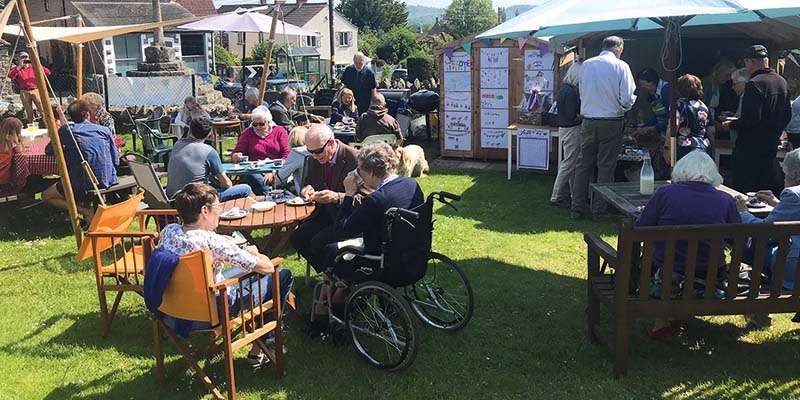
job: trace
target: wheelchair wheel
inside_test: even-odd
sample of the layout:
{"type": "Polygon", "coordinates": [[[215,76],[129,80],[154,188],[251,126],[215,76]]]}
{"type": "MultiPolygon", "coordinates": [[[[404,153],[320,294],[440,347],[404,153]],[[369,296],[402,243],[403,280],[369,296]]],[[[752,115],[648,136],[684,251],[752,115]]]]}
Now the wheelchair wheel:
{"type": "Polygon", "coordinates": [[[472,289],[463,271],[449,258],[439,253],[431,252],[428,257],[426,275],[416,283],[406,288],[406,294],[414,311],[421,320],[435,328],[450,331],[456,331],[464,328],[471,318],[474,310],[474,299],[472,289]]]}
{"type": "Polygon", "coordinates": [[[347,301],[345,318],[348,331],[355,347],[362,358],[375,367],[392,371],[399,371],[406,368],[413,362],[419,347],[419,336],[418,329],[407,302],[391,287],[383,283],[371,281],[357,286],[347,301]]]}

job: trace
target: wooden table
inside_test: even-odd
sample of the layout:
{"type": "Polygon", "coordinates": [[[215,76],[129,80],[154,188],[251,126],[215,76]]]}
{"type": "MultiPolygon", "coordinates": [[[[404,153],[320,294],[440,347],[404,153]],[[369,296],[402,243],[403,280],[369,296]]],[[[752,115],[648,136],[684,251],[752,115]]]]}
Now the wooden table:
{"type": "Polygon", "coordinates": [[[331,113],[331,105],[321,105],[319,106],[305,106],[301,107],[303,111],[312,114],[318,115],[324,117],[330,117],[331,113]]]}
{"type": "Polygon", "coordinates": [[[242,132],[242,122],[238,119],[232,119],[228,120],[212,120],[212,136],[214,144],[213,148],[217,148],[220,155],[223,155],[222,146],[224,139],[222,135],[225,131],[234,129],[237,130],[237,138],[242,132]]]}
{"type": "MultiPolygon", "coordinates": [[[[636,218],[649,200],[652,195],[642,195],[639,191],[639,182],[614,182],[612,183],[596,183],[591,185],[592,191],[627,216],[636,218]]],[[[755,215],[765,215],[772,211],[773,207],[768,206],[764,208],[750,208],[748,211],[755,215]]],[[[725,192],[734,197],[742,194],[721,184],[718,190],[725,192]]],[[[656,181],[654,184],[654,191],[661,187],[669,184],[669,181],[656,181]]]]}
{"type": "MultiPolygon", "coordinates": [[[[270,229],[271,233],[265,246],[260,247],[260,251],[271,257],[279,256],[283,251],[292,233],[300,222],[311,215],[315,208],[313,204],[298,206],[291,206],[284,203],[277,204],[275,208],[266,212],[258,212],[251,209],[252,205],[257,200],[247,197],[223,202],[223,212],[235,207],[247,209],[248,213],[244,218],[233,220],[220,220],[218,227],[219,233],[230,233],[234,231],[240,231],[252,245],[256,243],[251,235],[253,231],[261,229],[270,229]]],[[[258,201],[262,200],[264,196],[259,196],[258,201]]]]}

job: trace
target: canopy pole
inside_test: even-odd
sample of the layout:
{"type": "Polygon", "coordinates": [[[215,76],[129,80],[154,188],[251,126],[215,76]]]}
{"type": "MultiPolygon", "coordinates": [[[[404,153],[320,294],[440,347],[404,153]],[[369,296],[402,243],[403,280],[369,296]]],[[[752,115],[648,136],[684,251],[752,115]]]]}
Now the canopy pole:
{"type": "Polygon", "coordinates": [[[266,83],[269,73],[269,65],[271,62],[274,45],[277,26],[278,12],[280,7],[281,1],[276,1],[271,14],[272,19],[271,24],[267,48],[263,64],[259,90],[259,104],[263,103],[265,95],[266,83]]]}
{"type": "MultiPolygon", "coordinates": [[[[83,71],[84,67],[83,62],[83,50],[84,46],[83,43],[75,44],[76,52],[76,97],[81,98],[83,91],[83,77],[84,79],[83,71]]],[[[84,27],[84,23],[83,19],[81,15],[77,15],[76,20],[76,27],[84,27]]]]}
{"type": "Polygon", "coordinates": [[[334,0],[328,0],[329,35],[330,55],[330,72],[329,87],[334,88],[335,72],[335,44],[336,36],[335,38],[334,15],[334,0]]]}
{"type": "MultiPolygon", "coordinates": [[[[677,69],[666,71],[667,77],[670,87],[670,95],[668,111],[669,116],[666,139],[668,140],[670,165],[674,167],[677,160],[677,136],[678,132],[677,123],[677,100],[678,96],[677,89],[677,69]]],[[[669,44],[669,38],[664,35],[665,45],[669,46],[666,63],[670,69],[674,68],[677,61],[677,47],[669,44]]],[[[680,25],[685,17],[668,17],[680,25]]],[[[668,25],[668,21],[664,21],[664,26],[668,25]]],[[[682,45],[678,42],[678,46],[682,45]]],[[[665,33],[668,31],[665,28],[665,33]]],[[[682,39],[678,38],[679,42],[682,39]]]]}
{"type": "Polygon", "coordinates": [[[61,183],[63,187],[67,205],[67,208],[71,218],[72,226],[78,247],[81,246],[83,233],[79,225],[77,207],[73,190],[71,184],[63,150],[59,135],[56,129],[56,123],[52,108],[45,78],[41,62],[39,57],[38,46],[32,34],[29,16],[25,0],[20,0],[18,3],[18,10],[20,13],[20,26],[24,29],[26,38],[28,41],[28,49],[33,65],[37,86],[39,96],[43,105],[42,110],[53,149],[60,174],[61,183]]]}

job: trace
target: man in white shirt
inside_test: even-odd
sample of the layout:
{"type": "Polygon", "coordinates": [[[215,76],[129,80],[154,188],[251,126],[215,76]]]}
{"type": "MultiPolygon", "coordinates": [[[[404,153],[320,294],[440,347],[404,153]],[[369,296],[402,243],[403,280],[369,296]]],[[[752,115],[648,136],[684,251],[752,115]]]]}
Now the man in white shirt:
{"type": "MultiPolygon", "coordinates": [[[[610,36],[603,40],[603,50],[598,56],[588,59],[583,63],[580,83],[581,113],[583,117],[581,128],[581,154],[576,172],[574,190],[572,194],[572,218],[586,217],[589,211],[588,206],[589,188],[595,168],[597,168],[597,182],[613,182],[617,159],[621,149],[625,112],[629,111],[637,98],[634,94],[636,87],[634,78],[627,63],[621,60],[624,44],[623,39],[617,36],[610,36]]],[[[596,217],[601,217],[605,212],[606,204],[600,200],[592,202],[592,214],[596,217]]]]}

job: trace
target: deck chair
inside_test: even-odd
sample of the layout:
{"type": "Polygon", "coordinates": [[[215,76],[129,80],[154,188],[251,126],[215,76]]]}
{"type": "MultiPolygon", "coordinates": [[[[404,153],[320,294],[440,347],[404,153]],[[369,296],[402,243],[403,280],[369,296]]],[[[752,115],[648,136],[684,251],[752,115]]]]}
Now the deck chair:
{"type": "MultiPolygon", "coordinates": [[[[160,382],[165,381],[164,358],[162,347],[163,333],[177,347],[187,365],[200,379],[216,399],[224,398],[198,362],[200,356],[206,361],[204,366],[208,366],[212,357],[224,351],[228,399],[236,399],[236,391],[233,360],[234,352],[255,342],[269,358],[279,378],[284,375],[283,352],[269,350],[259,339],[271,331],[275,333],[275,349],[282,349],[283,341],[280,321],[281,309],[279,267],[283,260],[279,258],[271,259],[276,268],[272,276],[274,298],[266,303],[255,305],[249,309],[240,304],[240,309],[245,310],[237,315],[230,315],[227,292],[228,288],[241,284],[256,288],[259,276],[255,273],[247,273],[215,284],[210,252],[196,251],[181,257],[163,294],[159,311],[170,316],[186,320],[209,323],[210,329],[190,331],[211,335],[205,345],[193,352],[184,340],[156,315],[153,320],[154,349],[156,361],[156,374],[160,382]]],[[[259,293],[254,288],[250,293],[259,293]]]]}
{"type": "Polygon", "coordinates": [[[98,207],[76,256],[78,262],[94,257],[94,267],[101,314],[101,334],[104,338],[109,336],[112,322],[124,291],[130,291],[142,294],[144,268],[157,236],[158,226],[156,231],[146,231],[144,226],[146,217],[158,213],[176,214],[174,210],[151,211],[147,210],[137,211],[144,195],[142,191],[127,200],[116,204],[98,207]],[[109,311],[106,292],[118,292],[109,311]],[[137,232],[129,231],[130,226],[138,216],[140,228],[137,232]]]}
{"type": "Polygon", "coordinates": [[[133,176],[137,184],[144,192],[144,201],[150,209],[172,209],[171,201],[168,197],[160,181],[159,177],[151,163],[145,160],[129,160],[128,162],[133,176]]]}
{"type": "Polygon", "coordinates": [[[376,134],[365,137],[362,142],[351,143],[348,145],[357,149],[373,143],[384,142],[395,148],[402,145],[402,141],[398,140],[394,134],[376,134]]]}
{"type": "Polygon", "coordinates": [[[145,121],[137,121],[135,125],[136,135],[142,140],[142,151],[145,157],[154,162],[162,162],[167,165],[168,160],[168,156],[172,148],[172,145],[177,138],[173,136],[162,134],[159,129],[155,129],[145,121]],[[172,141],[172,143],[167,143],[167,141],[172,141]]]}

